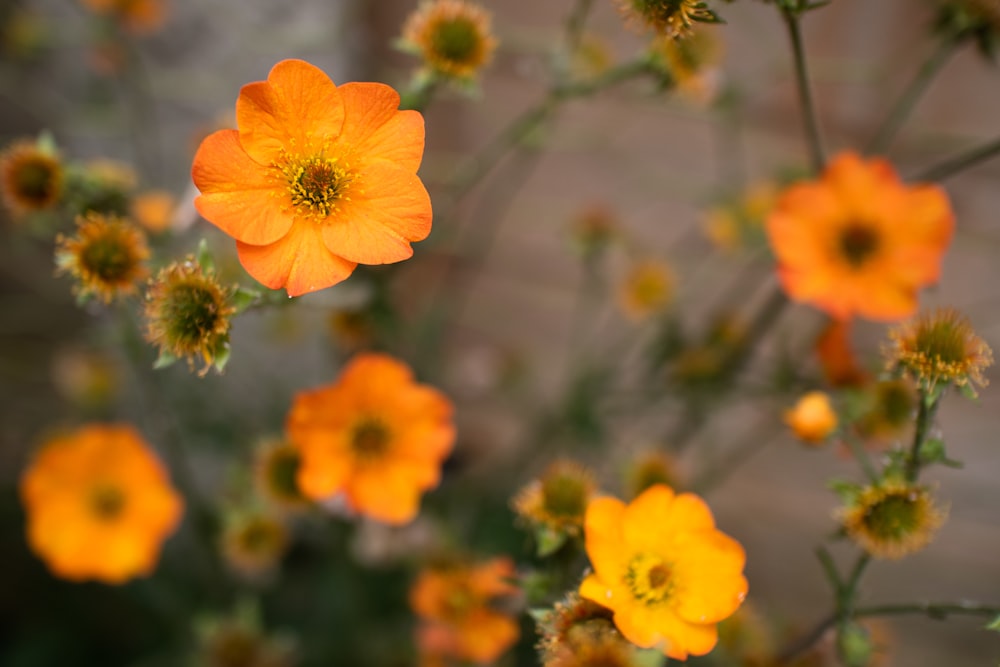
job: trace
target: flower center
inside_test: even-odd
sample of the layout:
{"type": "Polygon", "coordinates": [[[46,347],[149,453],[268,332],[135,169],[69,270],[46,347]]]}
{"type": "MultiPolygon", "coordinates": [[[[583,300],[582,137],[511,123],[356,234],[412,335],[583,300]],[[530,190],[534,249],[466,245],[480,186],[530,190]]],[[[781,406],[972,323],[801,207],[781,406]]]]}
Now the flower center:
{"type": "Polygon", "coordinates": [[[303,498],[297,483],[297,476],[301,463],[298,453],[294,450],[288,449],[276,454],[270,463],[269,478],[272,490],[282,498],[299,499],[303,498]]]}
{"type": "Polygon", "coordinates": [[[55,183],[54,171],[48,161],[41,160],[27,162],[21,165],[15,175],[18,193],[36,204],[43,204],[48,202],[53,195],[55,183]]]}
{"type": "Polygon", "coordinates": [[[967,361],[968,355],[966,344],[967,331],[962,327],[947,319],[939,319],[931,322],[929,326],[921,327],[916,334],[915,348],[925,354],[928,358],[947,364],[962,364],[967,361]]]}
{"type": "Polygon", "coordinates": [[[91,492],[89,500],[91,512],[99,519],[105,521],[110,521],[120,516],[124,509],[126,500],[122,491],[116,486],[108,484],[100,484],[94,488],[91,492]]]}
{"type": "Polygon", "coordinates": [[[246,553],[255,554],[267,554],[272,552],[280,542],[280,532],[270,520],[263,518],[256,518],[246,525],[240,535],[240,542],[246,553]]]}
{"type": "Polygon", "coordinates": [[[842,230],[839,239],[839,249],[843,258],[855,269],[859,268],[873,256],[878,250],[880,243],[879,237],[875,230],[870,225],[863,222],[853,222],[842,230]]]}
{"type": "Polygon", "coordinates": [[[444,616],[449,619],[459,620],[463,620],[468,614],[477,604],[477,599],[469,589],[463,585],[457,585],[454,589],[449,591],[443,603],[444,607],[444,616]]]}
{"type": "Polygon", "coordinates": [[[123,281],[129,277],[136,264],[136,260],[123,239],[116,236],[106,236],[94,239],[82,249],[80,260],[83,267],[103,280],[109,282],[123,281]]]}
{"type": "Polygon", "coordinates": [[[863,522],[869,532],[882,539],[900,539],[913,533],[921,524],[921,507],[920,498],[916,492],[893,493],[878,501],[868,508],[863,518],[863,522]]]}
{"type": "Polygon", "coordinates": [[[340,160],[319,155],[305,158],[289,159],[279,168],[287,184],[287,189],[296,212],[306,217],[322,221],[338,210],[338,203],[343,200],[350,201],[346,194],[353,177],[348,165],[340,160]]]}
{"type": "Polygon", "coordinates": [[[455,62],[466,62],[473,58],[479,46],[481,39],[477,25],[466,17],[456,17],[451,19],[442,21],[436,25],[431,37],[432,50],[442,59],[455,62]]]}
{"type": "Polygon", "coordinates": [[[161,317],[168,327],[168,337],[177,347],[185,349],[198,347],[210,333],[215,332],[222,316],[222,300],[219,290],[192,283],[178,283],[171,288],[163,303],[161,317]]]}
{"type": "Polygon", "coordinates": [[[542,491],[544,506],[547,512],[555,516],[564,517],[579,517],[583,515],[586,508],[587,491],[585,483],[581,480],[568,475],[554,475],[544,479],[542,483],[542,491]]]}
{"type": "Polygon", "coordinates": [[[632,559],[627,568],[624,579],[626,584],[636,599],[649,605],[661,603],[668,599],[673,591],[673,583],[672,570],[669,564],[661,557],[649,554],[639,554],[632,559]]]}
{"type": "Polygon", "coordinates": [[[386,452],[391,441],[391,432],[385,423],[377,417],[365,417],[355,424],[350,435],[350,442],[352,450],[357,457],[366,460],[380,457],[386,452]]]}

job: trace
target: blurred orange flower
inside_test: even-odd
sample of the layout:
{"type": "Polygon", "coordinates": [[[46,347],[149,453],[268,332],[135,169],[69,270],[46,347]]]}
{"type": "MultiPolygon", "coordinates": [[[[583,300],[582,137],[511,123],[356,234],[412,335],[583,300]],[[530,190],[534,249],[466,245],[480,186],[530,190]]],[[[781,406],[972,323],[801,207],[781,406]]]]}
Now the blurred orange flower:
{"type": "Polygon", "coordinates": [[[711,512],[702,499],[690,493],[676,494],[666,485],[655,485],[627,505],[615,498],[599,498],[589,504],[585,524],[586,550],[594,570],[581,584],[579,592],[582,597],[612,609],[615,626],[630,641],[643,648],[657,647],[670,658],[684,660],[689,655],[704,655],[711,651],[717,641],[716,623],[733,614],[746,596],[748,585],[742,573],[746,555],[740,544],[716,529],[711,512]]]}
{"type": "Polygon", "coordinates": [[[83,4],[93,12],[111,16],[117,20],[129,31],[138,34],[153,32],[162,26],[166,18],[166,5],[164,0],[83,0],[83,4]]]}
{"type": "Polygon", "coordinates": [[[157,562],[162,543],[176,529],[182,514],[183,500],[170,485],[166,471],[137,432],[131,426],[92,424],[51,440],[39,451],[21,479],[20,494],[27,513],[27,537],[32,550],[45,561],[55,575],[72,580],[95,579],[114,584],[151,573],[157,562]]]}
{"type": "Polygon", "coordinates": [[[240,262],[252,276],[271,289],[286,288],[290,297],[325,288],[348,278],[358,263],[381,264],[401,261],[412,256],[411,242],[424,239],[431,231],[431,198],[416,173],[422,159],[424,143],[423,117],[416,111],[398,111],[399,95],[394,89],[379,83],[349,83],[338,87],[319,68],[300,60],[284,60],[273,67],[267,80],[244,85],[236,104],[238,130],[220,130],[205,138],[193,159],[192,178],[202,194],[194,202],[202,216],[236,239],[240,262]]]}
{"type": "Polygon", "coordinates": [[[794,407],[784,411],[784,421],[800,439],[809,444],[820,444],[836,430],[838,423],[837,415],[827,394],[819,391],[813,391],[805,394],[797,401],[794,407]]]}
{"type": "Polygon", "coordinates": [[[418,632],[418,643],[424,656],[447,657],[479,663],[492,663],[519,638],[518,624],[510,617],[490,606],[496,598],[515,594],[518,589],[507,581],[515,575],[514,566],[508,558],[496,558],[476,565],[456,565],[427,569],[421,572],[410,591],[410,604],[415,613],[424,621],[418,632]]]}
{"type": "Polygon", "coordinates": [[[868,374],[859,363],[852,347],[850,338],[853,320],[841,320],[831,319],[815,341],[815,348],[825,380],[835,387],[863,386],[869,379],[868,374]]]}
{"type": "Polygon", "coordinates": [[[309,498],[320,500],[342,493],[352,509],[385,523],[402,524],[410,521],[417,515],[421,493],[438,485],[441,465],[451,450],[455,435],[450,401],[434,388],[414,382],[411,371],[404,363],[382,354],[367,353],[356,356],[347,366],[336,383],[296,395],[286,423],[289,438],[302,454],[296,478],[300,489],[309,498]]]}
{"type": "Polygon", "coordinates": [[[778,263],[778,275],[787,294],[794,300],[808,303],[841,320],[857,315],[880,321],[897,320],[916,312],[918,289],[939,280],[942,256],[951,240],[955,220],[946,193],[936,185],[905,186],[887,161],[877,158],[865,161],[854,153],[844,152],[832,160],[820,180],[793,185],[784,192],[766,224],[767,234],[778,263]]]}

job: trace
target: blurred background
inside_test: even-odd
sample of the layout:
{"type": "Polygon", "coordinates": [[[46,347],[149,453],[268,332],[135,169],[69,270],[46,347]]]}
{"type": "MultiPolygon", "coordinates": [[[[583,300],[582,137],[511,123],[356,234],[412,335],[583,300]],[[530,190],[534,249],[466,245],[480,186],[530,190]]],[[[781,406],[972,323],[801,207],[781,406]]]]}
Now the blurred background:
{"type": "MultiPolygon", "coordinates": [[[[556,453],[571,453],[593,464],[606,488],[616,488],[628,457],[674,433],[685,408],[666,393],[640,414],[608,415],[589,433],[601,447],[579,445],[573,433],[551,433],[543,453],[527,435],[537,417],[528,408],[559,402],[580,357],[641,368],[643,341],[654,334],[622,316],[609,286],[605,302],[580,309],[579,292],[588,275],[573,247],[572,222],[597,205],[607,210],[631,241],[608,256],[608,284],[617,282],[631,259],[644,254],[667,260],[677,277],[676,311],[692,331],[703,330],[718,314],[757,304],[772,282],[764,253],[721,253],[704,234],[706,208],[740,188],[807,164],[786,33],[773,6],[749,0],[719,7],[728,24],[714,28],[724,46],[716,104],[660,91],[644,80],[564,104],[549,122],[454,205],[443,196],[459,165],[546,93],[560,27],[573,7],[571,0],[487,2],[500,47],[473,98],[446,89],[426,108],[427,150],[421,175],[435,198],[435,230],[403,270],[394,294],[403,311],[417,311],[442,279],[461,293],[454,317],[436,335],[443,355],[410,361],[456,402],[460,438],[443,483],[425,504],[449,508],[450,538],[474,553],[524,555],[526,539],[514,526],[507,500],[556,453]],[[454,503],[473,488],[476,502],[454,503]]],[[[33,448],[58,428],[92,419],[134,421],[155,446],[167,437],[182,441],[197,488],[214,503],[235,474],[232,468],[266,434],[279,434],[293,393],[331,380],[348,351],[331,335],[330,313],[366,299],[365,282],[353,280],[279,308],[240,317],[233,332],[234,356],[225,374],[197,378],[182,365],[153,373],[154,351],[141,341],[135,323],[99,307],[76,308],[66,279],[53,277],[50,241],[17,231],[5,219],[0,254],[0,401],[0,665],[173,665],[188,654],[194,609],[209,615],[230,610],[240,596],[200,565],[192,517],[167,545],[157,579],[116,587],[56,581],[27,549],[16,481],[33,448]]],[[[404,88],[418,63],[392,46],[414,1],[169,0],[163,27],[123,43],[108,42],[96,17],[74,0],[0,1],[0,142],[50,131],[63,153],[82,160],[112,158],[132,165],[142,187],[170,189],[181,201],[174,234],[161,243],[183,256],[204,236],[229,276],[243,280],[229,240],[193,214],[189,163],[201,137],[229,125],[241,84],[263,79],[274,62],[296,56],[323,68],[336,82],[371,79],[404,88]]],[[[830,595],[813,550],[831,531],[836,498],[825,486],[830,477],[857,477],[856,464],[834,450],[808,451],[786,434],[778,418],[792,397],[762,392],[736,396],[694,433],[678,464],[681,473],[738,448],[745,460],[706,494],[721,529],[746,546],[752,603],[788,627],[806,629],[827,612],[830,595]]],[[[413,574],[391,551],[422,537],[336,527],[309,534],[286,555],[279,583],[246,586],[269,624],[304,638],[303,665],[410,665],[406,583],[413,574]]],[[[999,456],[996,448],[1000,394],[988,387],[977,402],[947,400],[937,420],[962,470],[933,469],[937,494],[950,505],[949,519],[930,548],[899,562],[876,562],[865,577],[865,603],[974,598],[1000,602],[999,456]]],[[[935,48],[929,35],[934,2],[840,0],[805,17],[804,36],[828,151],[865,145],[897,95],[935,48]]],[[[889,153],[904,177],[1000,134],[1000,72],[968,46],[950,56],[889,153]]],[[[959,220],[940,286],[924,294],[923,305],[951,305],[963,311],[994,350],[1000,347],[997,276],[999,160],[978,165],[945,182],[959,220]]],[[[997,664],[1000,638],[974,617],[937,621],[917,616],[886,621],[891,666],[997,664]]],[[[809,350],[820,318],[808,308],[793,305],[766,338],[744,376],[769,378],[788,350],[809,350]]],[[[588,25],[599,57],[621,62],[646,48],[608,0],[597,0],[588,25]]],[[[876,365],[885,327],[864,323],[855,336],[864,359],[876,365]]],[[[503,664],[532,664],[533,626],[525,619],[521,646],[503,664]]],[[[815,375],[815,363],[800,354],[796,372],[815,375]]],[[[854,553],[846,545],[834,554],[846,564],[854,553]]]]}

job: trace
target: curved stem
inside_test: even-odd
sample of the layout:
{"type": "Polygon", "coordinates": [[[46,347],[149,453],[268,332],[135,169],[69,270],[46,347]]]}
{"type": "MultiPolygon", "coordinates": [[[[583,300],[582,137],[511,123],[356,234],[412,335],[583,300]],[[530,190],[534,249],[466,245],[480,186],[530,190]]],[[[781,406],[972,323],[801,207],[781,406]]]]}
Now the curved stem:
{"type": "Polygon", "coordinates": [[[920,602],[888,604],[857,608],[854,612],[854,618],[914,614],[922,614],[934,619],[941,620],[952,614],[959,615],[992,616],[1000,615],[1000,605],[989,605],[977,602],[964,600],[955,602],[920,602]]]}
{"type": "Polygon", "coordinates": [[[945,36],[923,64],[913,79],[900,96],[881,125],[867,148],[866,153],[873,154],[884,153],[892,142],[933,79],[954,52],[959,42],[954,36],[945,36]]]}
{"type": "Polygon", "coordinates": [[[821,172],[825,164],[825,159],[821,136],[818,124],[818,120],[811,92],[805,54],[803,46],[798,12],[790,9],[782,9],[782,15],[786,25],[793,51],[797,89],[805,127],[807,143],[809,148],[812,168],[816,173],[821,172]]]}
{"type": "Polygon", "coordinates": [[[941,181],[957,174],[967,168],[992,158],[1000,154],[1000,137],[985,144],[951,158],[929,168],[918,174],[914,179],[920,181],[941,181]]]}

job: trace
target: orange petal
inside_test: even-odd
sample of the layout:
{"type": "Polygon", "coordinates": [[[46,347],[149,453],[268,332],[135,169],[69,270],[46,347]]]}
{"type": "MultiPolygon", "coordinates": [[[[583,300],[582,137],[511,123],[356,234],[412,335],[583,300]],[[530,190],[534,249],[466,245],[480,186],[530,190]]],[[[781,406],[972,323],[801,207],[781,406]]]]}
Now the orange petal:
{"type": "Polygon", "coordinates": [[[274,289],[285,287],[290,297],[296,296],[328,287],[344,280],[352,274],[356,264],[332,253],[326,248],[315,225],[307,223],[294,224],[286,236],[275,243],[261,246],[238,242],[237,247],[240,262],[250,275],[269,288],[274,289]]]}
{"type": "Polygon", "coordinates": [[[274,196],[275,184],[267,168],[252,160],[241,147],[236,130],[224,130],[213,133],[203,141],[194,158],[191,177],[202,194],[195,199],[196,210],[207,220],[238,241],[260,245],[274,243],[288,233],[292,225],[292,218],[282,212],[274,196]]]}
{"type": "MultiPolygon", "coordinates": [[[[623,609],[616,609],[613,618],[614,623],[624,637],[638,646],[644,648],[650,648],[656,645],[661,639],[661,634],[658,629],[662,622],[663,613],[656,613],[642,603],[636,603],[623,609]]],[[[673,613],[666,613],[673,618],[673,613]]]]}
{"type": "Polygon", "coordinates": [[[621,575],[628,555],[623,548],[622,518],[625,511],[625,505],[618,499],[606,497],[592,500],[588,505],[585,516],[585,536],[586,552],[595,571],[606,582],[617,580],[621,575]]]}
{"type": "Polygon", "coordinates": [[[343,98],[344,110],[344,122],[341,136],[352,154],[360,156],[362,160],[380,159],[389,161],[406,170],[416,172],[422,160],[425,136],[424,119],[420,113],[412,110],[398,111],[400,96],[392,87],[377,83],[347,83],[338,88],[343,98]]]}
{"type": "Polygon", "coordinates": [[[689,623],[671,613],[660,616],[659,622],[659,632],[665,639],[662,648],[664,654],[675,660],[685,660],[690,655],[700,656],[711,652],[717,643],[718,637],[716,625],[712,624],[699,624],[689,623]]]}
{"type": "Polygon", "coordinates": [[[352,187],[349,201],[343,201],[341,210],[336,217],[322,226],[323,239],[330,251],[357,263],[372,264],[394,263],[409,258],[413,252],[409,242],[422,240],[430,233],[432,216],[430,197],[419,178],[414,174],[387,162],[379,161],[368,165],[359,173],[352,187]]]}
{"type": "Polygon", "coordinates": [[[344,120],[343,102],[339,91],[330,78],[320,69],[304,61],[291,59],[279,62],[270,71],[267,81],[248,84],[242,88],[235,107],[241,143],[248,154],[264,164],[269,164],[279,158],[282,151],[319,152],[325,142],[335,139],[341,132],[344,120]]]}
{"type": "Polygon", "coordinates": [[[347,483],[347,495],[352,505],[359,513],[364,514],[384,523],[399,525],[408,523],[414,519],[419,510],[421,492],[397,469],[382,470],[359,470],[347,483]]]}
{"type": "Polygon", "coordinates": [[[350,462],[338,447],[330,447],[327,439],[331,437],[329,433],[319,432],[318,436],[313,434],[296,444],[301,454],[301,462],[297,474],[296,481],[303,494],[314,500],[324,500],[341,491],[350,472],[350,462]]]}
{"type": "Polygon", "coordinates": [[[460,625],[459,641],[461,657],[476,663],[492,663],[519,638],[519,625],[511,619],[487,608],[474,610],[460,625]]]}

